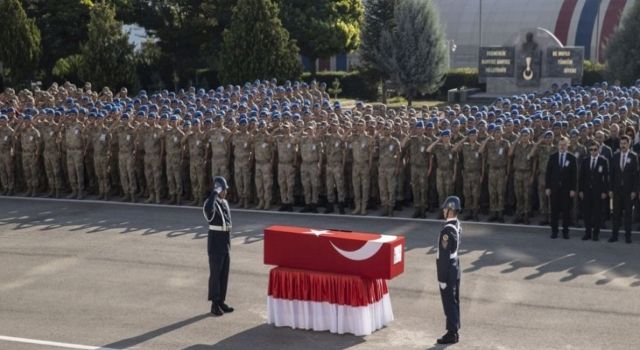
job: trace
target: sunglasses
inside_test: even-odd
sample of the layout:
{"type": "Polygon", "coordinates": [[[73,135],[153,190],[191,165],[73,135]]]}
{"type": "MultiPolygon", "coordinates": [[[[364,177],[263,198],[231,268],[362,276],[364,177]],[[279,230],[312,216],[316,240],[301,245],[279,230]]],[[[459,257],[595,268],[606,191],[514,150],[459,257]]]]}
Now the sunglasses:
{"type": "Polygon", "coordinates": [[[592,148],[589,150],[593,152],[594,151],[598,151],[598,149],[596,148],[592,148]]]}

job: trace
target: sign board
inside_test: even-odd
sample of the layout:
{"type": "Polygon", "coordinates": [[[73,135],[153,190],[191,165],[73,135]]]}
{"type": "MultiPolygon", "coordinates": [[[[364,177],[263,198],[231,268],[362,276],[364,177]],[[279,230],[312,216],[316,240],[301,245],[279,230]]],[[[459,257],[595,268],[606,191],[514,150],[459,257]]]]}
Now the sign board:
{"type": "Polygon", "coordinates": [[[570,78],[575,82],[580,82],[583,74],[584,51],[584,47],[565,47],[561,48],[549,48],[547,51],[548,76],[553,77],[559,77],[570,78]]]}
{"type": "Polygon", "coordinates": [[[480,47],[479,64],[479,77],[481,82],[488,77],[514,77],[514,71],[515,63],[514,61],[515,51],[513,47],[480,47]]]}

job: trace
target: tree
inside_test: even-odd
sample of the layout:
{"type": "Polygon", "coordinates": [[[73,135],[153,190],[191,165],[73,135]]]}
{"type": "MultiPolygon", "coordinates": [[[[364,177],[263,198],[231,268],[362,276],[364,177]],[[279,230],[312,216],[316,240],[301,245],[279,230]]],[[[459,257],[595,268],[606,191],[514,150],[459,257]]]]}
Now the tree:
{"type": "Polygon", "coordinates": [[[278,7],[272,0],[239,0],[233,13],[230,27],[224,31],[220,60],[221,64],[220,77],[223,83],[242,83],[256,79],[263,79],[276,78],[280,80],[298,78],[301,72],[300,63],[298,57],[298,49],[294,41],[289,38],[289,34],[278,17],[278,7]]]}
{"type": "Polygon", "coordinates": [[[383,30],[381,43],[382,51],[387,53],[387,58],[384,63],[385,71],[390,72],[392,81],[396,84],[398,89],[405,94],[410,105],[418,92],[425,93],[433,93],[443,84],[446,66],[446,46],[436,10],[431,0],[400,0],[394,11],[395,27],[383,30]]]}
{"type": "Polygon", "coordinates": [[[8,71],[8,76],[13,84],[17,84],[27,78],[33,76],[33,71],[37,65],[40,54],[40,33],[33,19],[28,18],[21,4],[18,0],[5,0],[0,3],[0,21],[2,29],[0,32],[0,60],[8,71]]]}
{"type": "Polygon", "coordinates": [[[606,48],[606,71],[610,80],[619,80],[621,84],[630,85],[640,76],[640,43],[638,43],[637,36],[640,31],[640,1],[636,1],[623,19],[619,28],[615,31],[606,48]]]}
{"type": "Polygon", "coordinates": [[[394,12],[397,0],[369,0],[364,3],[364,20],[361,32],[361,45],[359,49],[364,71],[378,83],[382,83],[382,102],[386,104],[386,86],[385,82],[390,76],[390,72],[386,71],[386,67],[384,63],[386,58],[386,53],[381,50],[381,40],[383,30],[391,30],[393,26],[394,12]]]}
{"type": "Polygon", "coordinates": [[[80,52],[80,43],[86,41],[87,37],[87,25],[89,21],[89,12],[94,3],[90,0],[23,0],[27,14],[36,20],[36,23],[41,32],[42,38],[42,56],[40,62],[40,66],[43,70],[46,79],[50,78],[52,74],[52,69],[59,59],[65,59],[80,52]]]}
{"type": "Polygon", "coordinates": [[[88,39],[81,47],[82,64],[81,77],[97,86],[102,87],[108,86],[115,89],[125,86],[131,89],[136,84],[134,46],[128,42],[128,35],[122,31],[122,23],[115,19],[115,7],[102,1],[93,7],[90,13],[90,20],[88,26],[88,39]]]}
{"type": "Polygon", "coordinates": [[[285,26],[300,48],[301,53],[309,58],[313,62],[312,75],[316,74],[315,61],[319,58],[326,58],[336,54],[349,52],[359,47],[360,39],[359,34],[363,16],[362,0],[278,0],[282,11],[281,17],[285,26]]]}

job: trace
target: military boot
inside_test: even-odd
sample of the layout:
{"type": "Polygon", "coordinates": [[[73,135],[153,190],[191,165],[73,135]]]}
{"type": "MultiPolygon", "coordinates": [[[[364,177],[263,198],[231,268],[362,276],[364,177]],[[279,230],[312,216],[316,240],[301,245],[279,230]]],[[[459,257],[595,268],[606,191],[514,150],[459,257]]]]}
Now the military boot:
{"type": "Polygon", "coordinates": [[[523,216],[523,221],[522,219],[523,224],[528,225],[530,224],[529,215],[530,214],[526,213],[523,216]]]}
{"type": "Polygon", "coordinates": [[[478,214],[478,210],[474,210],[473,213],[473,220],[476,221],[480,221],[479,218],[478,214]]]}
{"type": "Polygon", "coordinates": [[[305,205],[300,211],[300,213],[306,213],[310,212],[311,208],[309,204],[305,205]]]}
{"type": "Polygon", "coordinates": [[[78,190],[77,199],[80,200],[84,199],[85,195],[84,196],[84,191],[82,190],[78,190]]]}
{"type": "Polygon", "coordinates": [[[283,212],[287,211],[287,205],[283,203],[279,208],[278,211],[283,212]]]}
{"type": "Polygon", "coordinates": [[[176,204],[176,195],[171,195],[169,200],[168,204],[176,204]]]}
{"type": "Polygon", "coordinates": [[[345,207],[344,202],[339,202],[338,205],[338,212],[341,214],[345,214],[345,207]]]}
{"type": "Polygon", "coordinates": [[[312,203],[310,206],[310,208],[309,212],[312,213],[318,213],[317,209],[317,205],[316,203],[312,203]]]}
{"type": "Polygon", "coordinates": [[[77,196],[77,192],[74,190],[73,190],[70,195],[67,196],[67,199],[73,199],[77,196]]]}
{"type": "Polygon", "coordinates": [[[332,203],[327,203],[324,213],[327,214],[334,213],[334,204],[332,203]]]}
{"type": "Polygon", "coordinates": [[[420,207],[416,207],[414,210],[414,212],[412,216],[412,218],[420,218],[422,215],[422,211],[420,207]]]}
{"type": "MultiPolygon", "coordinates": [[[[50,189],[49,192],[48,192],[46,197],[49,198],[55,197],[54,196],[54,189],[50,189]]],[[[4,194],[6,192],[3,192],[3,196],[4,194]]]]}
{"type": "Polygon", "coordinates": [[[266,210],[267,211],[271,209],[271,207],[270,200],[267,200],[263,201],[263,203],[262,210],[266,210]]]}
{"type": "Polygon", "coordinates": [[[255,209],[257,210],[261,210],[263,207],[263,201],[260,199],[258,204],[255,209]]]}
{"type": "Polygon", "coordinates": [[[151,195],[145,200],[146,205],[147,204],[153,203],[154,199],[154,197],[155,196],[151,195]]]}
{"type": "Polygon", "coordinates": [[[504,223],[505,222],[504,217],[504,215],[502,211],[499,211],[497,214],[497,219],[496,221],[500,223],[504,223]]]}
{"type": "Polygon", "coordinates": [[[350,213],[353,215],[357,215],[360,214],[361,210],[360,206],[360,202],[358,201],[356,201],[354,206],[355,206],[354,210],[350,213]]]}
{"type": "MultiPolygon", "coordinates": [[[[155,193],[155,202],[156,204],[160,204],[161,202],[161,196],[159,191],[155,193]]],[[[198,197],[198,202],[200,202],[199,198],[198,197]]]]}
{"type": "Polygon", "coordinates": [[[394,215],[394,207],[389,206],[388,209],[388,215],[389,217],[393,217],[394,215]]]}
{"type": "Polygon", "coordinates": [[[437,338],[437,343],[440,344],[454,344],[458,342],[459,341],[459,337],[457,332],[447,332],[445,335],[438,339],[437,338]]]}
{"type": "Polygon", "coordinates": [[[361,215],[367,215],[367,209],[366,211],[367,205],[367,200],[363,200],[361,203],[361,212],[360,210],[361,215]]]}
{"type": "Polygon", "coordinates": [[[498,217],[497,212],[492,212],[491,216],[488,219],[489,222],[493,222],[497,221],[498,217]]]}
{"type": "Polygon", "coordinates": [[[176,205],[182,205],[182,197],[179,193],[176,197],[176,205]]]}
{"type": "Polygon", "coordinates": [[[130,196],[130,201],[131,203],[135,203],[136,201],[136,194],[132,192],[130,196]]]}
{"type": "Polygon", "coordinates": [[[388,216],[388,211],[389,213],[388,207],[385,205],[383,205],[382,208],[381,216],[385,217],[388,216]]]}
{"type": "Polygon", "coordinates": [[[60,189],[56,189],[55,192],[55,198],[58,199],[59,199],[61,195],[60,193],[60,189]]]}

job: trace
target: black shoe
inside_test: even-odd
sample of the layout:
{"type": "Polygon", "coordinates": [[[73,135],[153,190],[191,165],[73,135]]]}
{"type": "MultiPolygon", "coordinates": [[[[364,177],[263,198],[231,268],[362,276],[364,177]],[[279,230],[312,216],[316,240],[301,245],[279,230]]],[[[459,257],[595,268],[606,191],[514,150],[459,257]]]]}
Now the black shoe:
{"type": "Polygon", "coordinates": [[[212,314],[217,317],[220,316],[222,316],[224,313],[219,304],[213,302],[211,308],[211,314],[212,314]]]}
{"type": "Polygon", "coordinates": [[[234,310],[235,309],[231,307],[224,303],[220,303],[222,304],[219,304],[219,308],[225,313],[232,313],[234,310]]]}
{"type": "Polygon", "coordinates": [[[563,239],[568,239],[570,238],[569,233],[563,233],[563,239]]]}
{"type": "Polygon", "coordinates": [[[594,233],[592,237],[592,240],[595,241],[599,241],[599,239],[598,234],[596,234],[594,233]]]}
{"type": "Polygon", "coordinates": [[[340,214],[345,214],[345,206],[343,202],[339,202],[338,205],[338,210],[340,214]]]}
{"type": "Polygon", "coordinates": [[[278,211],[282,212],[287,211],[287,206],[288,205],[284,204],[280,206],[278,210],[278,211]]]}
{"type": "Polygon", "coordinates": [[[591,235],[587,234],[585,234],[582,238],[583,241],[589,240],[591,239],[591,235]]]}
{"type": "Polygon", "coordinates": [[[288,212],[292,212],[294,211],[293,206],[294,205],[288,204],[286,207],[286,211],[288,212]]]}
{"type": "Polygon", "coordinates": [[[317,209],[317,205],[316,204],[312,204],[309,209],[309,212],[312,213],[318,213],[317,209]]]}
{"type": "Polygon", "coordinates": [[[609,238],[608,241],[610,243],[617,242],[618,240],[618,238],[614,236],[613,236],[609,238]]]}
{"type": "Polygon", "coordinates": [[[394,207],[393,206],[393,210],[400,211],[402,210],[402,203],[398,201],[397,201],[394,207]]]}
{"type": "Polygon", "coordinates": [[[498,216],[494,214],[492,214],[488,219],[489,222],[494,222],[498,220],[498,216]]]}
{"type": "Polygon", "coordinates": [[[421,216],[421,210],[418,208],[416,208],[413,213],[412,218],[420,218],[421,216]]]}
{"type": "Polygon", "coordinates": [[[557,239],[558,237],[558,233],[552,233],[550,237],[552,239],[557,239]]]}
{"type": "Polygon", "coordinates": [[[334,205],[332,203],[328,203],[326,206],[326,208],[324,212],[325,214],[329,214],[334,212],[334,205]]]}
{"type": "Polygon", "coordinates": [[[625,237],[625,241],[627,244],[631,244],[632,243],[631,236],[627,236],[625,237]]]}
{"type": "Polygon", "coordinates": [[[303,207],[304,208],[300,210],[300,213],[306,213],[310,212],[311,208],[310,209],[310,205],[307,205],[303,207]]]}
{"type": "Polygon", "coordinates": [[[546,226],[550,224],[550,222],[546,220],[543,220],[539,222],[539,225],[542,226],[546,226]]]}
{"type": "Polygon", "coordinates": [[[472,219],[473,218],[473,214],[471,213],[469,213],[463,217],[463,220],[467,221],[472,219]]]}
{"type": "Polygon", "coordinates": [[[459,337],[457,332],[449,332],[442,336],[441,338],[437,339],[437,343],[440,344],[454,344],[458,342],[459,341],[459,337]]]}

